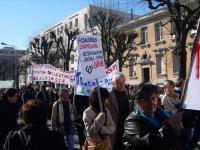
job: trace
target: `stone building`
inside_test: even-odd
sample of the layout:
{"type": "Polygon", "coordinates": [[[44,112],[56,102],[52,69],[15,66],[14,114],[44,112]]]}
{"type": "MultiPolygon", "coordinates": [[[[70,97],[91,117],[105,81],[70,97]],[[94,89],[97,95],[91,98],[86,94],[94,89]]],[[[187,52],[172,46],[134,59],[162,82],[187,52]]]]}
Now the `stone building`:
{"type": "MultiPolygon", "coordinates": [[[[177,55],[175,55],[174,47],[175,45],[175,36],[172,25],[169,21],[169,15],[167,9],[161,9],[152,12],[143,16],[139,17],[128,23],[125,27],[130,33],[133,29],[138,33],[138,37],[136,39],[136,44],[131,46],[136,46],[136,50],[132,49],[132,57],[129,58],[127,67],[123,69],[124,74],[125,73],[128,84],[137,84],[143,82],[151,82],[162,85],[164,80],[168,79],[176,81],[178,75],[178,71],[179,67],[177,55]]],[[[189,66],[191,51],[196,31],[192,30],[189,35],[187,39],[187,70],[189,66]]]]}

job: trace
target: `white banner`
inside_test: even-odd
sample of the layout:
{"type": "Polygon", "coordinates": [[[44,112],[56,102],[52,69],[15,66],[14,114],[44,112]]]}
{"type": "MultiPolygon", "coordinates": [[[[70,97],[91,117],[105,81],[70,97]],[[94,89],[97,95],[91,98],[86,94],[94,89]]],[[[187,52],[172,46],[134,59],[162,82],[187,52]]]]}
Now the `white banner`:
{"type": "Polygon", "coordinates": [[[95,79],[99,79],[100,78],[105,77],[106,73],[104,58],[102,48],[101,36],[99,35],[81,35],[81,34],[77,36],[77,41],[79,56],[79,62],[81,66],[81,68],[82,78],[84,82],[91,81],[95,79]]]}
{"type": "Polygon", "coordinates": [[[5,81],[0,81],[0,88],[13,88],[14,80],[7,80],[5,81]]]}
{"type": "Polygon", "coordinates": [[[192,58],[190,68],[191,68],[189,78],[187,84],[186,82],[186,87],[184,92],[185,92],[183,99],[183,106],[185,109],[200,110],[200,102],[199,98],[200,86],[200,23],[199,25],[197,35],[195,39],[195,40],[192,53],[192,58]]]}
{"type": "MultiPolygon", "coordinates": [[[[96,80],[87,82],[83,82],[82,74],[80,70],[78,70],[76,80],[77,78],[77,82],[76,93],[78,95],[89,96],[92,89],[97,86],[96,84],[96,80]]],[[[117,61],[113,63],[110,67],[106,69],[106,76],[105,74],[104,78],[98,79],[99,85],[100,87],[104,87],[108,89],[110,92],[112,88],[112,79],[113,75],[117,72],[119,72],[119,61],[117,61]]],[[[79,66],[78,68],[80,68],[79,66]]]]}
{"type": "Polygon", "coordinates": [[[75,72],[73,71],[65,71],[65,72],[60,70],[60,69],[53,66],[49,64],[34,64],[33,66],[32,64],[33,74],[32,72],[33,78],[33,80],[36,81],[48,81],[53,82],[59,84],[74,85],[75,77],[74,79],[75,75],[75,72]]]}

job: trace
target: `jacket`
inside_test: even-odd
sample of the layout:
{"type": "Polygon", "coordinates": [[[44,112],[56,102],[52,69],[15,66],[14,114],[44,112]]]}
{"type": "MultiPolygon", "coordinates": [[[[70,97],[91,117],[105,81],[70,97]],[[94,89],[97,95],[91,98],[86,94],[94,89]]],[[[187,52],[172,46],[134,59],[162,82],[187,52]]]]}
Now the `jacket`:
{"type": "MultiPolygon", "coordinates": [[[[52,124],[52,130],[55,130],[60,131],[64,134],[65,134],[64,129],[64,113],[62,101],[59,99],[58,101],[54,102],[52,110],[51,122],[52,124]],[[61,129],[58,129],[59,128],[61,129]]],[[[72,122],[74,121],[75,117],[75,109],[71,103],[72,102],[69,102],[70,116],[72,122]]],[[[71,131],[72,133],[75,131],[71,131]]],[[[74,130],[73,128],[72,130],[74,130]]]]}
{"type": "Polygon", "coordinates": [[[3,144],[7,134],[8,134],[8,132],[12,130],[16,130],[17,128],[17,119],[19,111],[19,103],[13,104],[10,103],[6,100],[1,100],[0,103],[0,121],[1,119],[0,124],[0,149],[2,148],[3,144]]]}
{"type": "MultiPolygon", "coordinates": [[[[13,132],[13,135],[11,136],[7,136],[7,138],[4,145],[4,149],[2,150],[65,150],[67,149],[66,146],[63,135],[60,133],[56,131],[51,131],[46,127],[41,127],[30,125],[28,125],[23,128],[24,129],[17,131],[19,132],[13,132]],[[22,132],[23,130],[23,134],[19,134],[17,133],[22,132]],[[19,138],[22,137],[24,138],[19,138]]],[[[12,133],[11,131],[10,134],[12,133]]]]}
{"type": "MultiPolygon", "coordinates": [[[[108,135],[113,134],[116,128],[116,127],[113,120],[109,110],[106,107],[107,120],[105,125],[102,124],[102,120],[96,116],[99,115],[93,110],[91,106],[84,111],[83,116],[83,122],[84,122],[87,133],[87,136],[94,138],[97,142],[97,143],[101,141],[101,135],[108,135]]],[[[108,140],[110,145],[110,147],[112,147],[108,136],[105,137],[109,139],[108,140]]]]}
{"type": "Polygon", "coordinates": [[[175,132],[171,126],[167,124],[163,124],[159,129],[152,124],[148,121],[142,116],[134,112],[132,112],[127,118],[125,121],[125,130],[124,134],[123,139],[124,144],[127,150],[175,150],[176,148],[176,144],[178,140],[178,138],[175,133],[175,132]]]}

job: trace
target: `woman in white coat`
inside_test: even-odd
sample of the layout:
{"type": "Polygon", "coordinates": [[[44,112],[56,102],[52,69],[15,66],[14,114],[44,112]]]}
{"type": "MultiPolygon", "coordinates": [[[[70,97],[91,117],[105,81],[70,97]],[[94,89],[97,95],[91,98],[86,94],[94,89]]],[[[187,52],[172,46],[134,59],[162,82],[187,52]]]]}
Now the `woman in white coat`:
{"type": "Polygon", "coordinates": [[[112,148],[108,135],[109,135],[113,134],[116,128],[116,127],[112,118],[109,110],[107,107],[109,104],[109,93],[107,90],[107,89],[99,87],[100,91],[101,99],[103,107],[104,112],[101,112],[100,109],[98,95],[97,88],[94,89],[91,94],[90,99],[90,106],[84,111],[83,116],[83,122],[84,122],[87,133],[87,136],[85,144],[86,145],[93,146],[97,148],[98,149],[100,149],[99,145],[100,146],[104,146],[100,148],[102,148],[105,150],[111,150],[112,148]],[[91,145],[91,140],[93,144],[91,145]]]}

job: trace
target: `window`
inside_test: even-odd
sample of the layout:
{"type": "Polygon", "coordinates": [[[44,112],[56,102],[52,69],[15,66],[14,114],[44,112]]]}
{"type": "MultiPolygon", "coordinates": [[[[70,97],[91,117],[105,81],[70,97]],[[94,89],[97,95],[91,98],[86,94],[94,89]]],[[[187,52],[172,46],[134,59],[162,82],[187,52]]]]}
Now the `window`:
{"type": "Polygon", "coordinates": [[[157,54],[156,56],[156,60],[157,74],[165,74],[166,72],[166,68],[164,55],[162,54],[157,54]]]}
{"type": "Polygon", "coordinates": [[[73,25],[71,20],[69,23],[69,29],[71,30],[73,25]]]}
{"type": "Polygon", "coordinates": [[[57,29],[57,35],[61,34],[60,33],[60,31],[58,27],[57,29]]]}
{"type": "Polygon", "coordinates": [[[155,39],[156,41],[160,41],[163,40],[163,34],[162,27],[162,23],[160,22],[158,23],[156,23],[155,26],[155,39]]]}
{"type": "Polygon", "coordinates": [[[173,62],[173,73],[178,73],[179,67],[179,63],[177,54],[174,53],[176,52],[172,52],[173,62]]]}
{"type": "Polygon", "coordinates": [[[61,26],[60,30],[60,34],[63,34],[63,26],[61,26]]]}
{"type": "Polygon", "coordinates": [[[131,59],[129,59],[129,77],[133,77],[136,76],[136,72],[135,59],[134,57],[131,57],[131,59]]]}
{"type": "Polygon", "coordinates": [[[171,34],[172,38],[176,38],[175,37],[176,32],[174,31],[176,31],[174,26],[172,22],[171,24],[171,34]]]}
{"type": "Polygon", "coordinates": [[[89,20],[91,27],[93,27],[97,26],[97,20],[94,18],[90,18],[89,20]]]}
{"type": "Polygon", "coordinates": [[[74,64],[74,55],[71,55],[71,64],[74,64]]]}
{"type": "Polygon", "coordinates": [[[78,18],[76,18],[75,21],[75,27],[78,27],[78,18]]]}
{"type": "Polygon", "coordinates": [[[88,15],[86,14],[84,14],[84,29],[87,30],[88,22],[88,15]]]}
{"type": "Polygon", "coordinates": [[[148,36],[147,27],[143,27],[142,29],[141,27],[141,44],[143,45],[148,43],[148,36]]]}

